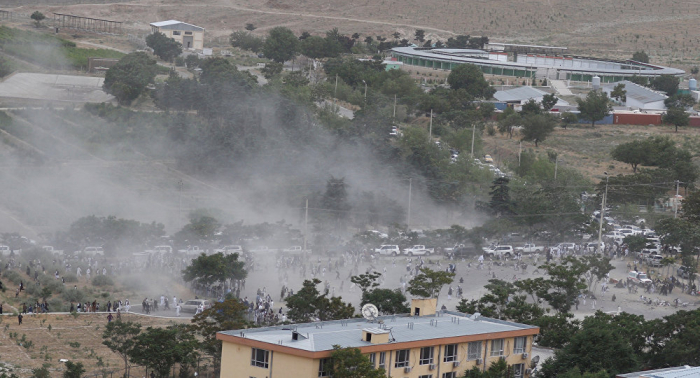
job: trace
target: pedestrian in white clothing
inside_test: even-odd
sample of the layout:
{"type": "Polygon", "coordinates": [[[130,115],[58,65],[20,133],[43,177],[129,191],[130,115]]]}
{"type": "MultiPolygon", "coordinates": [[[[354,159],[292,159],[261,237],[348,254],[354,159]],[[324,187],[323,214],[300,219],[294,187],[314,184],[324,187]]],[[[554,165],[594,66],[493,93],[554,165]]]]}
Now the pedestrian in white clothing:
{"type": "Polygon", "coordinates": [[[176,310],[176,316],[180,317],[180,313],[181,307],[179,303],[178,303],[175,308],[176,310]]]}

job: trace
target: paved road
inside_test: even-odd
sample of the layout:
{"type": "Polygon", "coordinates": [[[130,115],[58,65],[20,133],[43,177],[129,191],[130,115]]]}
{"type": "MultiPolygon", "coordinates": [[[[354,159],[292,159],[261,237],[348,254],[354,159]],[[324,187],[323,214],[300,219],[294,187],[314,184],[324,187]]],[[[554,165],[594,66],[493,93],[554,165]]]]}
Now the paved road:
{"type": "Polygon", "coordinates": [[[329,106],[336,107],[337,109],[337,114],[342,117],[350,119],[354,119],[354,111],[336,104],[328,100],[324,100],[323,102],[316,104],[320,107],[325,106],[329,106]]]}

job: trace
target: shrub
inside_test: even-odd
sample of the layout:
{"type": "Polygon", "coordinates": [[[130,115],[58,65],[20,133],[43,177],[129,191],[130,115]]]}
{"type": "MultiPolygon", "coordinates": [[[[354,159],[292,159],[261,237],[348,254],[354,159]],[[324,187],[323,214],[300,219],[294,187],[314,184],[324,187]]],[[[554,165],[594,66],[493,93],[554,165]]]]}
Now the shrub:
{"type": "Polygon", "coordinates": [[[63,275],[63,277],[66,283],[73,283],[78,282],[78,279],[76,275],[72,273],[67,273],[63,275]]]}
{"type": "Polygon", "coordinates": [[[79,302],[83,302],[85,298],[85,294],[81,290],[71,289],[73,288],[66,290],[65,289],[62,295],[62,299],[63,298],[65,302],[75,302],[73,303],[79,302]]]}
{"type": "Polygon", "coordinates": [[[92,283],[95,286],[109,286],[114,285],[114,284],[113,280],[109,277],[104,275],[98,275],[93,278],[92,283]]]}
{"type": "Polygon", "coordinates": [[[14,285],[19,285],[22,280],[23,280],[21,276],[15,271],[10,270],[6,270],[3,274],[3,278],[4,277],[11,281],[14,285]]]}

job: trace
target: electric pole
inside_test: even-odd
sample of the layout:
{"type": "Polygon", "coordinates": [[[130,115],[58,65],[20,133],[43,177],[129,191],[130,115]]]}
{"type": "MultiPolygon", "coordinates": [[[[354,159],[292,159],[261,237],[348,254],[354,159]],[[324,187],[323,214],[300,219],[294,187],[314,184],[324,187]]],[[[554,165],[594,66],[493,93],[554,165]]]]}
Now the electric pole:
{"type": "Polygon", "coordinates": [[[412,182],[412,178],[409,178],[409,183],[408,202],[407,221],[407,229],[410,230],[411,212],[411,202],[412,182]]]}

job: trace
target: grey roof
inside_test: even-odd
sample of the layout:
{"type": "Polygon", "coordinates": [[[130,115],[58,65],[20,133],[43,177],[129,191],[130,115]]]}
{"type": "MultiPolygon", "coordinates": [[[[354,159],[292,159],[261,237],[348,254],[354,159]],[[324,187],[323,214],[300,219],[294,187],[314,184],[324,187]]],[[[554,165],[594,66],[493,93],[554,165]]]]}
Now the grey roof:
{"type": "MultiPolygon", "coordinates": [[[[625,66],[635,67],[634,70],[619,68],[587,67],[568,67],[554,66],[543,64],[520,63],[511,61],[500,61],[478,57],[460,56],[456,52],[457,49],[451,49],[449,54],[445,53],[442,49],[420,49],[413,47],[395,47],[392,51],[403,55],[435,61],[439,61],[449,63],[470,63],[482,66],[502,67],[510,69],[529,70],[540,68],[549,68],[564,72],[587,74],[630,76],[630,74],[635,74],[639,76],[656,76],[664,74],[679,76],[685,74],[685,71],[679,69],[646,63],[642,64],[634,63],[626,63],[625,66]]],[[[583,60],[594,62],[604,62],[604,59],[576,58],[583,60]]],[[[463,51],[469,51],[467,48],[463,51]]]]}
{"type": "MultiPolygon", "coordinates": [[[[376,344],[362,340],[362,330],[371,327],[377,327],[378,323],[371,323],[364,319],[347,319],[349,320],[298,324],[290,326],[280,326],[250,329],[225,331],[221,334],[285,346],[312,352],[333,350],[333,345],[340,345],[344,347],[362,347],[376,344]],[[292,330],[294,330],[307,338],[300,338],[296,341],[292,340],[292,330]]],[[[389,337],[394,339],[393,343],[407,342],[452,337],[475,335],[531,329],[535,329],[539,327],[481,317],[476,320],[472,320],[464,314],[455,312],[446,312],[438,316],[412,317],[405,315],[379,317],[378,320],[384,321],[383,328],[391,331],[389,337]]]]}
{"type": "Polygon", "coordinates": [[[502,91],[498,91],[493,95],[497,100],[505,102],[524,101],[534,98],[538,98],[548,94],[548,93],[530,86],[524,86],[502,91]]]}
{"type": "Polygon", "coordinates": [[[700,367],[691,367],[686,365],[686,366],[668,368],[645,371],[616,375],[617,377],[624,378],[691,378],[700,377],[700,367]]]}
{"type": "Polygon", "coordinates": [[[616,85],[621,84],[625,84],[626,96],[628,98],[632,98],[642,103],[649,103],[653,102],[662,101],[668,98],[666,95],[659,93],[647,88],[626,80],[611,84],[607,84],[602,87],[608,92],[613,90],[616,85]]]}
{"type": "Polygon", "coordinates": [[[157,27],[160,29],[172,30],[195,31],[204,31],[205,29],[201,27],[194,25],[175,20],[170,20],[166,21],[154,22],[149,25],[157,27]]]}

